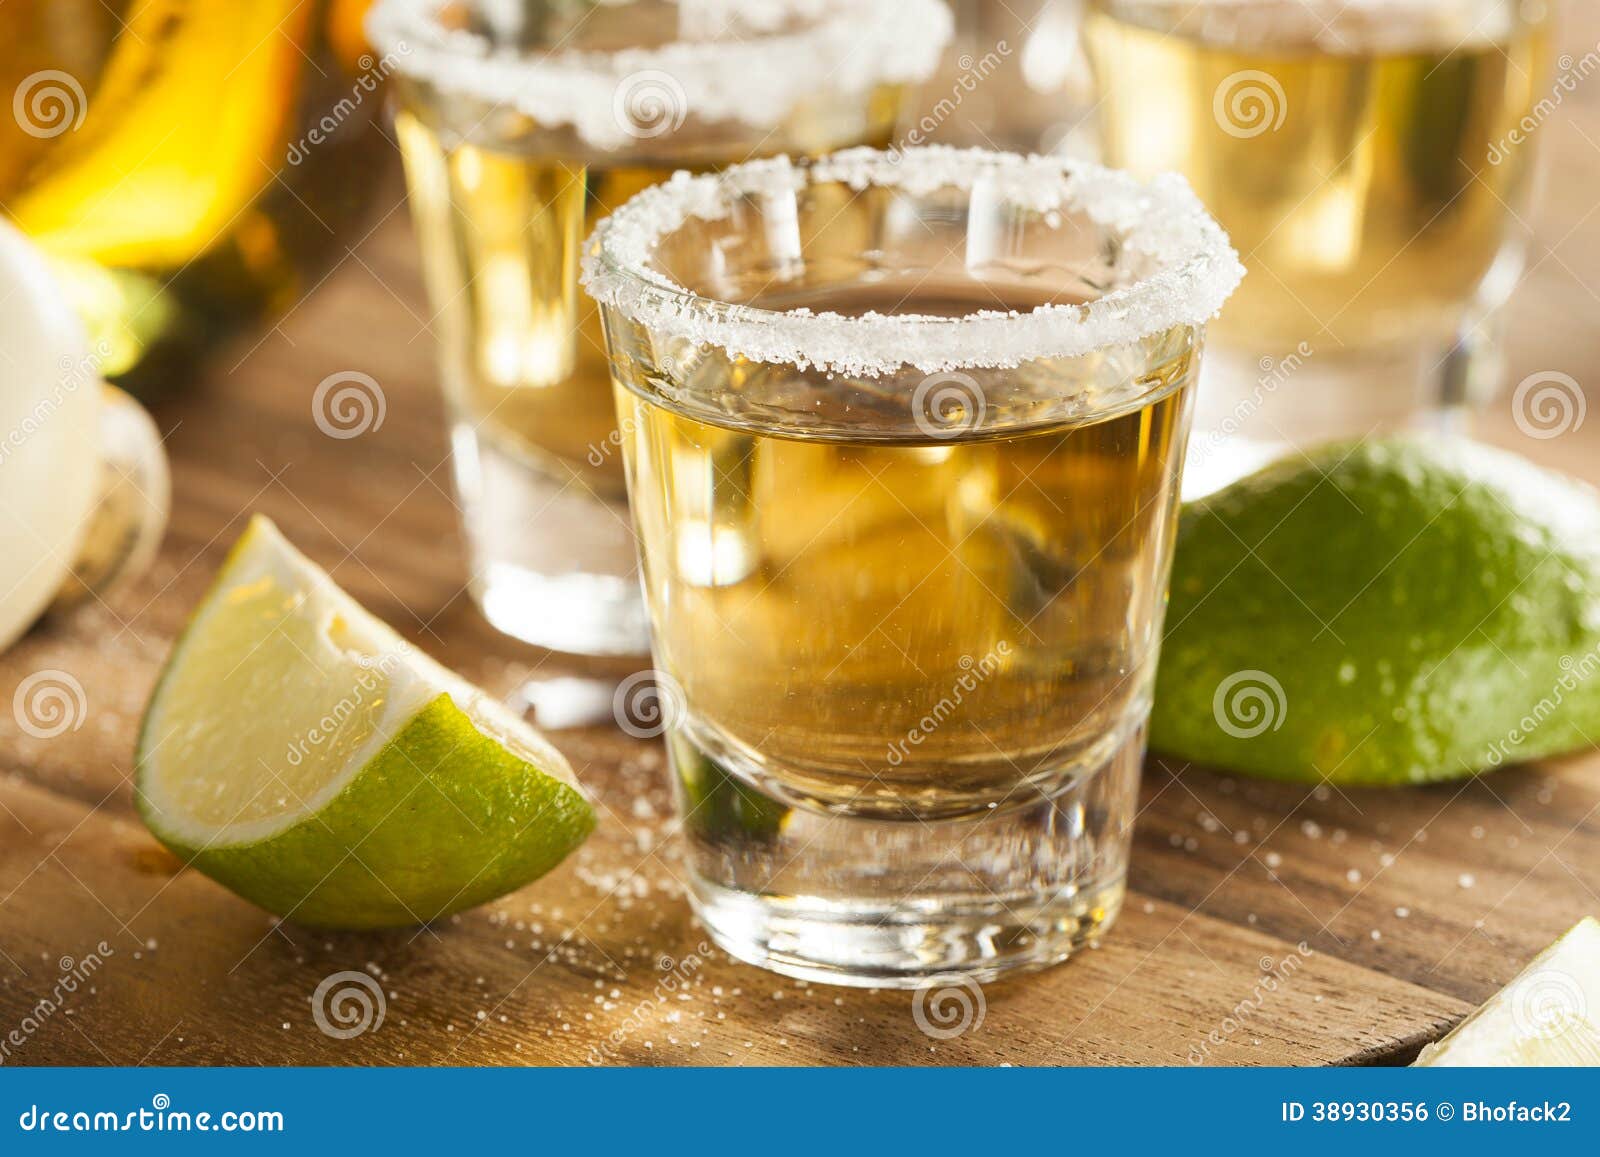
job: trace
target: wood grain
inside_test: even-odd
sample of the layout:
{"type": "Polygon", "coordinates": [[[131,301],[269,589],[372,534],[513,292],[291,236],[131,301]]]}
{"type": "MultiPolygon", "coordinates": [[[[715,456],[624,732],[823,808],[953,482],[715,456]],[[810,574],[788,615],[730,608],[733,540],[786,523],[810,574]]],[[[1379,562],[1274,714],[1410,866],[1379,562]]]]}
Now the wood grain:
{"type": "MultiPolygon", "coordinates": [[[[0,1041],[16,1026],[5,1064],[353,1064],[1350,1063],[1403,1060],[1485,997],[1579,915],[1600,911],[1600,754],[1505,771],[1475,782],[1390,792],[1308,789],[1242,780],[1152,759],[1143,789],[1128,909],[1104,945],[1049,973],[989,987],[981,1023],[948,1041],[919,1030],[911,996],[798,985],[734,962],[704,945],[680,891],[660,748],[604,729],[561,732],[556,739],[603,805],[600,832],[552,876],[504,900],[426,929],[378,935],[328,935],[278,923],[171,859],[133,814],[128,782],[135,724],[166,650],[250,512],[265,512],[368,607],[451,666],[502,695],[529,678],[592,669],[517,646],[485,625],[467,600],[432,362],[432,340],[403,205],[391,186],[374,231],[351,247],[334,275],[272,330],[226,351],[156,410],[173,460],[176,501],[171,531],[154,572],[104,605],[43,625],[0,659],[0,694],[41,669],[69,670],[84,686],[90,710],[80,730],[33,739],[0,712],[0,1041]],[[389,402],[383,427],[348,442],[321,437],[311,420],[311,393],[326,374],[350,368],[374,375],[389,402]],[[313,1022],[311,996],[323,978],[350,969],[378,977],[387,997],[382,1027],[348,1040],[328,1036],[313,1022]],[[67,956],[75,967],[94,953],[104,958],[92,981],[40,1018],[67,956]]],[[[1527,278],[1512,310],[1509,382],[1540,369],[1584,376],[1600,358],[1595,257],[1600,253],[1600,89],[1582,89],[1538,132],[1550,163],[1527,278]]],[[[1547,441],[1521,435],[1504,399],[1484,419],[1486,438],[1600,482],[1600,421],[1547,441]]],[[[1600,17],[1571,5],[1563,40],[1580,56],[1600,39],[1600,17]]]]}

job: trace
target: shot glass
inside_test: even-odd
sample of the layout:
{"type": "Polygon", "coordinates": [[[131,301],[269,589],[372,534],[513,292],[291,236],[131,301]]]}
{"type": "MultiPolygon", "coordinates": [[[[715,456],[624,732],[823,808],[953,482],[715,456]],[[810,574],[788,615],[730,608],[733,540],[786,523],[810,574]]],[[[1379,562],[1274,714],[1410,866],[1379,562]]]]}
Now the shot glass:
{"type": "Polygon", "coordinates": [[[811,162],[756,161],[717,175],[681,175],[630,200],[594,233],[586,257],[585,284],[602,306],[654,642],[654,702],[638,716],[663,721],[682,814],[692,904],[714,937],[733,955],[788,975],[843,984],[909,986],[948,972],[984,979],[1061,960],[1110,926],[1121,902],[1174,534],[1183,447],[1204,328],[1242,276],[1230,243],[1179,178],[1149,182],[1063,159],[930,147],[889,153],[861,148],[811,162]]]}
{"type": "Polygon", "coordinates": [[[457,489],[470,557],[470,591],[491,624],[529,643],[577,655],[643,654],[649,647],[600,322],[576,283],[581,245],[588,231],[615,205],[680,168],[708,169],[759,155],[817,152],[890,140],[910,86],[933,70],[952,28],[940,0],[777,0],[752,6],[724,0],[657,0],[564,4],[486,0],[381,0],[368,21],[374,44],[398,62],[396,123],[440,351],[457,489]]]}
{"type": "Polygon", "coordinates": [[[1100,115],[1104,160],[1139,174],[1182,172],[1234,239],[1252,276],[1216,326],[1197,417],[1190,483],[1220,484],[1285,449],[1415,425],[1462,427],[1501,384],[1499,311],[1523,267],[1539,104],[1553,91],[1548,74],[1550,7],[1544,0],[1390,0],[1380,5],[1321,0],[1088,0],[1086,40],[1101,92],[1100,115]]]}

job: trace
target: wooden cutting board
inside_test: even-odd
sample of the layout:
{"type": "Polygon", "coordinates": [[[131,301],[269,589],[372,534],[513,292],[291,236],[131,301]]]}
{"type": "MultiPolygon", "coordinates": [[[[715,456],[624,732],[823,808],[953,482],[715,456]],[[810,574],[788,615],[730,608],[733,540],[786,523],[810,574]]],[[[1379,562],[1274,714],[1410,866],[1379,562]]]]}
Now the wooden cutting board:
{"type": "MultiPolygon", "coordinates": [[[[399,187],[386,191],[382,220],[277,327],[228,351],[155,411],[172,456],[176,497],[172,527],[155,572],[105,605],[38,629],[0,660],[0,697],[40,670],[67,670],[84,686],[88,709],[79,729],[39,740],[0,711],[0,1061],[9,1064],[587,1064],[1020,1064],[1351,1063],[1404,1061],[1508,979],[1541,947],[1600,903],[1600,754],[1503,771],[1475,782],[1401,791],[1302,790],[1151,760],[1145,777],[1127,910],[1103,946],[1047,973],[990,986],[959,1036],[923,1032],[911,994],[804,986],[734,962],[705,944],[681,894],[660,747],[605,728],[554,736],[602,805],[598,834],[553,875],[506,899],[419,931],[332,935],[280,924],[173,860],[144,830],[132,810],[128,779],[137,718],[170,643],[252,510],[266,513],[368,607],[467,677],[508,696],[528,679],[629,669],[580,667],[527,650],[486,627],[465,594],[429,322],[399,187]],[[349,442],[322,437],[311,420],[312,390],[337,369],[372,374],[388,399],[383,426],[349,442]],[[329,1035],[313,1015],[317,987],[339,972],[366,973],[383,993],[383,1020],[354,1036],[329,1035]]],[[[1509,383],[1540,369],[1586,377],[1600,361],[1600,205],[1600,90],[1584,88],[1538,131],[1550,165],[1527,278],[1513,309],[1509,383]]],[[[1600,483],[1600,419],[1548,441],[1519,434],[1504,399],[1485,418],[1486,438],[1600,483]]],[[[1574,12],[1563,37],[1580,56],[1600,37],[1600,15],[1574,12]]]]}

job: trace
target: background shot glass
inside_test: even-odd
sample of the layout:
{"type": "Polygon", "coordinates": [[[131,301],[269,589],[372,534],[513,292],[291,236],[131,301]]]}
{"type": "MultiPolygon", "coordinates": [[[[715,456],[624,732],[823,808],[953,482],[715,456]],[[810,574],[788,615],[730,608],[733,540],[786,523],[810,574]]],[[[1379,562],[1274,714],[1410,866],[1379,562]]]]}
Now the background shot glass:
{"type": "Polygon", "coordinates": [[[904,145],[939,144],[1020,152],[1093,155],[1095,87],[1081,39],[1082,0],[950,0],[957,30],[937,72],[928,79],[901,138],[904,145]]]}
{"type": "Polygon", "coordinates": [[[406,44],[397,123],[438,338],[452,435],[454,469],[470,552],[472,594],[494,626],[529,643],[578,654],[643,654],[649,647],[599,317],[576,283],[583,237],[612,207],[679,168],[712,168],[758,155],[815,153],[853,144],[888,143],[912,83],[932,71],[951,29],[948,11],[936,0],[881,5],[865,0],[786,0],[765,4],[648,0],[605,5],[384,0],[369,23],[376,45],[406,44]]]}
{"type": "Polygon", "coordinates": [[[730,953],[784,973],[839,983],[905,985],[952,970],[983,978],[1061,960],[1112,922],[1121,899],[1168,574],[1183,444],[1204,327],[1241,275],[1228,241],[1177,178],[1150,184],[1061,160],[931,147],[890,154],[858,149],[808,165],[758,161],[713,178],[682,175],[633,199],[595,233],[585,282],[603,306],[654,635],[656,682],[683,813],[691,894],[700,918],[730,953]]]}
{"type": "Polygon", "coordinates": [[[1088,0],[1087,43],[1101,91],[1102,142],[1105,162],[1140,174],[1180,171],[1232,236],[1251,275],[1216,326],[1197,413],[1188,485],[1218,486],[1284,449],[1418,423],[1458,425],[1496,390],[1500,373],[1496,312],[1521,276],[1533,151],[1517,129],[1545,93],[1549,5],[1537,0],[1088,0]]]}

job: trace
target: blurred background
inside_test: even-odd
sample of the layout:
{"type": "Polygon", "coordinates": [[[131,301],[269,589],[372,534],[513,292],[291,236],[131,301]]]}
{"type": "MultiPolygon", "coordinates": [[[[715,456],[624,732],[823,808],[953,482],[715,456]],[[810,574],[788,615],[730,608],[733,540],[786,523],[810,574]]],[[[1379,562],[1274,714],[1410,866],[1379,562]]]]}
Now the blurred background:
{"type": "Polygon", "coordinates": [[[384,74],[368,52],[362,28],[366,0],[22,0],[0,6],[0,89],[13,94],[12,115],[0,119],[0,202],[11,219],[45,250],[92,335],[109,343],[103,371],[147,393],[175,386],[199,354],[235,333],[280,314],[305,296],[335,262],[392,161],[393,150],[379,128],[384,74]]]}
{"type": "MultiPolygon", "coordinates": [[[[0,8],[0,85],[13,95],[12,116],[0,118],[0,207],[45,250],[95,339],[108,341],[105,374],[145,395],[183,386],[201,356],[229,338],[254,333],[306,299],[370,226],[395,208],[377,190],[398,189],[396,151],[385,113],[385,94],[400,60],[375,56],[361,27],[370,0],[243,0],[225,5],[194,0],[10,0],[0,8]]],[[[1084,0],[952,0],[958,28],[940,71],[923,88],[920,106],[903,126],[899,139],[1098,156],[1105,111],[1081,38],[1084,0]]],[[[1583,235],[1586,195],[1581,174],[1593,149],[1582,113],[1594,105],[1583,63],[1593,52],[1585,6],[1566,3],[1557,46],[1545,45],[1539,57],[1550,77],[1535,96],[1555,96],[1564,107],[1522,152],[1543,154],[1552,173],[1538,219],[1567,221],[1583,235]],[[1568,91],[1556,84],[1558,56],[1581,81],[1568,91]]],[[[1513,347],[1549,348],[1550,310],[1532,310],[1508,328],[1513,347]]],[[[1528,280],[1577,277],[1572,245],[1535,254],[1528,280]]],[[[1521,220],[1531,201],[1507,198],[1521,220]]]]}
{"type": "MultiPolygon", "coordinates": [[[[0,118],[0,206],[45,251],[94,338],[109,342],[104,373],[145,396],[182,386],[197,360],[221,342],[276,318],[307,297],[361,234],[379,189],[398,174],[396,149],[385,121],[385,93],[397,61],[376,58],[362,33],[367,0],[10,0],[0,8],[0,90],[13,94],[12,116],[0,118]]],[[[915,120],[937,121],[926,140],[1026,150],[1092,149],[1092,137],[1077,133],[1094,93],[1077,37],[1077,0],[957,0],[959,33],[915,120]]]]}

